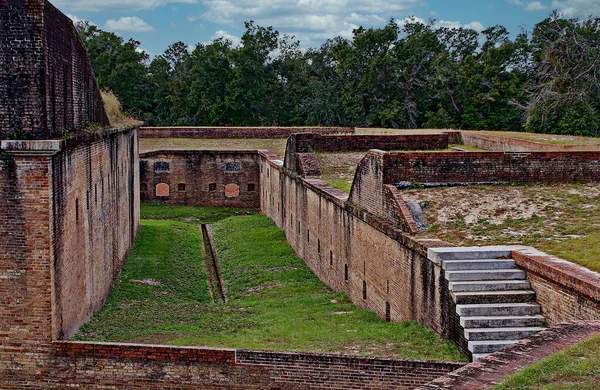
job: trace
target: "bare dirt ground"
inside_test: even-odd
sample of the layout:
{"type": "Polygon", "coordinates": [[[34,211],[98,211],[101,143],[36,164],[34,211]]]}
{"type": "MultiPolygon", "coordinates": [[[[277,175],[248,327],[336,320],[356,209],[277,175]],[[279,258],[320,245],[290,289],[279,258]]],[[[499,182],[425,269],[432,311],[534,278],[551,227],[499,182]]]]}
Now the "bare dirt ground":
{"type": "Polygon", "coordinates": [[[283,157],[285,151],[286,139],[199,139],[177,138],[140,138],[140,153],[142,153],[159,150],[251,150],[264,149],[269,150],[283,157]]]}
{"type": "Polygon", "coordinates": [[[417,236],[421,238],[438,238],[457,245],[521,244],[530,245],[549,253],[586,266],[600,272],[600,184],[591,184],[500,186],[477,186],[411,190],[403,191],[402,195],[407,200],[415,200],[423,204],[429,228],[417,236]]]}
{"type": "Polygon", "coordinates": [[[596,145],[600,148],[600,138],[596,138],[576,136],[563,135],[530,133],[520,132],[485,131],[477,131],[474,133],[477,133],[522,139],[530,141],[552,144],[563,145],[581,145],[592,146],[596,145]]]}

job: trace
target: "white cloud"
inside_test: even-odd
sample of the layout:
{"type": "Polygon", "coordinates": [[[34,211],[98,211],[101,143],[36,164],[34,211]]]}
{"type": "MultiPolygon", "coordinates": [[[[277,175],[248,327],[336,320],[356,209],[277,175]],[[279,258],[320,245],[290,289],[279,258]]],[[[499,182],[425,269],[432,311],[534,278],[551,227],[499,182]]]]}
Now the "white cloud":
{"type": "Polygon", "coordinates": [[[241,38],[228,33],[227,31],[221,30],[217,30],[206,44],[210,44],[213,40],[220,38],[224,38],[232,42],[233,46],[236,47],[241,43],[241,38]]]}
{"type": "Polygon", "coordinates": [[[107,20],[104,26],[104,29],[113,32],[121,33],[124,32],[151,32],[155,31],[153,27],[140,18],[136,16],[130,17],[123,17],[118,20],[107,20]]]}
{"type": "MultiPolygon", "coordinates": [[[[484,31],[485,27],[481,22],[477,21],[473,21],[469,23],[463,24],[457,21],[435,20],[433,28],[447,28],[454,29],[463,28],[472,29],[478,32],[484,31]]],[[[417,22],[427,24],[428,22],[421,18],[415,17],[413,16],[397,21],[397,24],[401,27],[408,22],[417,22]]]]}
{"type": "Polygon", "coordinates": [[[74,24],[78,24],[76,23],[83,21],[83,19],[81,19],[76,16],[71,14],[67,14],[66,16],[70,19],[71,19],[74,24]]]}
{"type": "Polygon", "coordinates": [[[590,15],[598,17],[600,16],[600,1],[596,0],[567,0],[563,1],[552,1],[552,9],[557,9],[566,17],[577,17],[584,18],[590,15]]]}
{"type": "Polygon", "coordinates": [[[53,4],[60,9],[67,9],[71,11],[95,11],[114,11],[129,12],[143,10],[149,10],[172,3],[183,3],[194,4],[199,2],[201,0],[100,0],[53,0],[53,4]]]}
{"type": "Polygon", "coordinates": [[[301,42],[303,46],[308,46],[336,36],[352,38],[352,30],[361,25],[365,27],[379,27],[383,25],[393,17],[399,17],[406,14],[410,9],[422,3],[423,0],[374,0],[368,1],[358,0],[220,0],[199,0],[206,9],[198,15],[189,17],[190,20],[197,18],[237,28],[245,21],[253,20],[260,26],[273,26],[276,30],[296,36],[301,42]]]}
{"type": "Polygon", "coordinates": [[[526,11],[538,11],[547,10],[548,8],[548,6],[544,5],[539,1],[535,1],[527,4],[525,8],[526,11]]]}
{"type": "Polygon", "coordinates": [[[521,5],[523,4],[522,0],[505,0],[510,4],[521,5]]]}

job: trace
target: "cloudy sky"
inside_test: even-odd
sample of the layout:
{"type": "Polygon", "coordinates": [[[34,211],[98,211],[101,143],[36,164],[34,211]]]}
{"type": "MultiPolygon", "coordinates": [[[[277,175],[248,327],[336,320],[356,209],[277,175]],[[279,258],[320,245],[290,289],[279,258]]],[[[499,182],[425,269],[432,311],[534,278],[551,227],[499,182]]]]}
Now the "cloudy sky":
{"type": "Polygon", "coordinates": [[[435,18],[440,26],[464,26],[480,30],[498,24],[503,25],[515,34],[522,26],[529,30],[555,9],[570,17],[600,16],[600,0],[368,0],[138,0],[51,0],[61,11],[67,14],[74,20],[88,20],[106,30],[114,32],[127,39],[133,38],[141,42],[141,47],[152,55],[161,54],[171,43],[182,41],[189,45],[209,41],[215,37],[224,36],[236,43],[243,32],[244,20],[254,20],[259,25],[272,26],[281,33],[293,34],[300,39],[303,47],[318,47],[325,40],[336,36],[351,37],[352,30],[358,26],[371,27],[382,27],[393,17],[400,20],[413,16],[425,20],[435,18]]]}

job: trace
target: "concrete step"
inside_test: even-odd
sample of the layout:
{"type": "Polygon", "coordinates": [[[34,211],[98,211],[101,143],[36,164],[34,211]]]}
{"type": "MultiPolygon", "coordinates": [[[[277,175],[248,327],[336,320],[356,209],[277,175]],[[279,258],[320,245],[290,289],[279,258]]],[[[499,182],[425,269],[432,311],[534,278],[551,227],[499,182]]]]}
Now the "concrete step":
{"type": "Polygon", "coordinates": [[[526,275],[523,270],[513,269],[490,269],[488,270],[471,270],[449,271],[445,271],[445,278],[449,281],[467,281],[490,280],[522,280],[526,279],[526,275]]]}
{"type": "Polygon", "coordinates": [[[504,303],[500,304],[471,304],[457,305],[456,309],[459,316],[469,317],[484,316],[524,316],[537,315],[541,313],[541,307],[535,303],[504,303]]]}
{"type": "Polygon", "coordinates": [[[507,327],[505,328],[468,328],[464,329],[465,338],[469,341],[486,341],[491,340],[495,341],[502,340],[518,340],[527,338],[545,329],[542,327],[507,327]]]}
{"type": "Polygon", "coordinates": [[[448,271],[463,270],[472,270],[495,269],[512,269],[516,268],[516,262],[512,259],[482,259],[478,260],[447,260],[442,262],[442,268],[448,271]]]}
{"type": "Polygon", "coordinates": [[[473,362],[477,361],[491,354],[489,353],[484,353],[482,354],[474,354],[472,355],[473,359],[473,362]]]}
{"type": "Polygon", "coordinates": [[[486,303],[484,304],[505,303],[523,303],[532,302],[535,298],[535,293],[530,290],[519,290],[517,291],[494,291],[458,292],[452,291],[451,295],[455,303],[459,305],[462,304],[479,304],[486,303]]]}
{"type": "Polygon", "coordinates": [[[468,341],[468,349],[474,354],[487,354],[495,352],[500,350],[515,343],[519,342],[519,340],[503,340],[499,341],[468,341]]]}
{"type": "Polygon", "coordinates": [[[510,258],[511,256],[511,251],[517,249],[519,246],[488,246],[484,247],[452,247],[430,248],[428,250],[428,258],[437,264],[441,264],[445,260],[468,260],[510,258]]]}
{"type": "Polygon", "coordinates": [[[460,317],[460,325],[464,328],[490,328],[513,327],[538,327],[545,324],[545,320],[543,316],[539,315],[534,315],[532,316],[498,316],[494,317],[490,316],[468,317],[460,317]]]}
{"type": "Polygon", "coordinates": [[[485,292],[496,291],[519,290],[527,290],[531,288],[530,283],[525,280],[512,280],[492,281],[484,280],[482,281],[449,282],[449,290],[455,292],[485,292]]]}

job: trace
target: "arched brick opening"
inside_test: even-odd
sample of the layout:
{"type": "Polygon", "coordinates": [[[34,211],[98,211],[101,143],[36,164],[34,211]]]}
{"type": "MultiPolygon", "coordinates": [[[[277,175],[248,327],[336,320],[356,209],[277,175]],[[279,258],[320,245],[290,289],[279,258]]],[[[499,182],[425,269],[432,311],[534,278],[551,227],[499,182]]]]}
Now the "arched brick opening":
{"type": "Polygon", "coordinates": [[[229,198],[235,198],[239,197],[240,192],[239,187],[237,184],[232,183],[225,185],[225,196],[229,198]]]}
{"type": "Polygon", "coordinates": [[[168,184],[164,183],[160,183],[156,185],[156,196],[159,197],[168,197],[170,194],[170,188],[168,184]]]}

